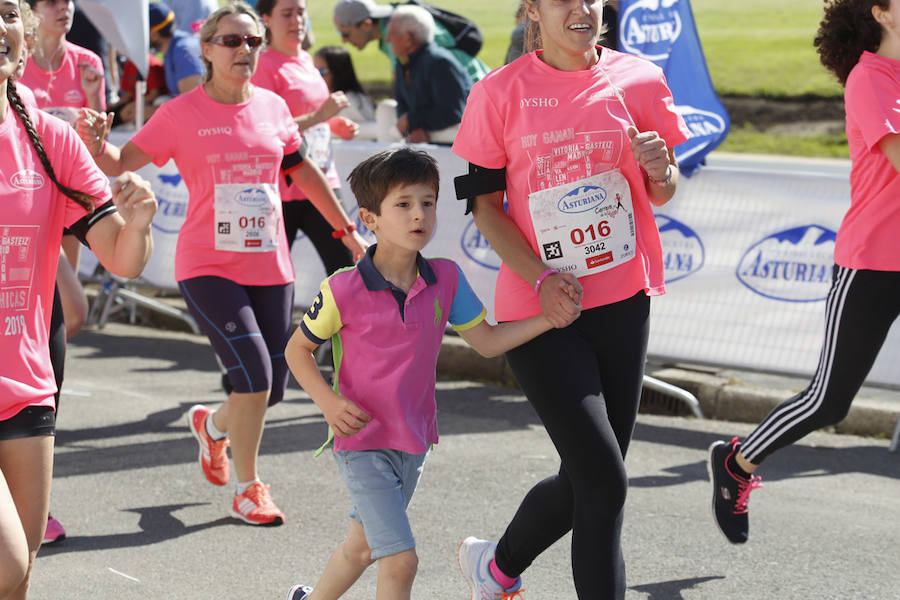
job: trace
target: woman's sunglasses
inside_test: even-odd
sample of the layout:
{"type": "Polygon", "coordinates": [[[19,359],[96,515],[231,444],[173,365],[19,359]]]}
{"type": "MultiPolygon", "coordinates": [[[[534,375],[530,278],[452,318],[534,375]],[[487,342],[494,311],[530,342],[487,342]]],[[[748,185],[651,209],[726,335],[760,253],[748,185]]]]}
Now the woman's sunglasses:
{"type": "Polygon", "coordinates": [[[231,48],[237,48],[241,46],[246,42],[249,48],[253,49],[260,47],[263,42],[263,38],[260,36],[256,36],[232,34],[227,34],[225,35],[217,36],[210,39],[209,42],[231,48]]]}

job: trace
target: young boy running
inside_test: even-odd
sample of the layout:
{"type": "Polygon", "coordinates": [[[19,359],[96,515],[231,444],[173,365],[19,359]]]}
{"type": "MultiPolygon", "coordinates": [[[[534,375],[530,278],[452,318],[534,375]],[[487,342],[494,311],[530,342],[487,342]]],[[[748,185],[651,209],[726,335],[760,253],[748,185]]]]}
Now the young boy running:
{"type": "Polygon", "coordinates": [[[359,206],[360,218],[378,239],[360,262],[329,277],[284,351],[291,371],[322,412],[334,436],[334,456],[353,502],[347,536],[334,552],[314,589],[297,584],[288,592],[288,600],[335,600],[347,591],[368,566],[378,561],[377,598],[409,599],[418,561],[414,540],[406,510],[418,482],[429,446],[438,441],[434,390],[436,364],[446,323],[450,323],[463,339],[484,356],[496,356],[552,328],[544,315],[493,326],[485,322],[485,309],[453,260],[423,258],[419,252],[433,236],[440,176],[434,159],[424,152],[401,148],[378,153],[359,164],[348,177],[359,206]],[[312,353],[328,338],[333,340],[335,371],[333,388],[321,376],[312,353]]]}

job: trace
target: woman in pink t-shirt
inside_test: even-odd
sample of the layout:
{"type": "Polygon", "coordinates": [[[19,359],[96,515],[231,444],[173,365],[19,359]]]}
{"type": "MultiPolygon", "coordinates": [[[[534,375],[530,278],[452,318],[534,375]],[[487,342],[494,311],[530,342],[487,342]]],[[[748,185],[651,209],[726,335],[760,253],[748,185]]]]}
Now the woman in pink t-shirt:
{"type": "MultiPolygon", "coordinates": [[[[255,85],[271,90],[285,100],[308,145],[310,159],[324,172],[336,196],[340,198],[341,181],[335,166],[331,140],[332,133],[346,140],[353,139],[358,131],[357,124],[337,114],[349,103],[343,92],[329,93],[328,86],[315,66],[312,58],[302,47],[307,25],[307,0],[259,0],[255,7],[266,27],[267,48],[260,57],[259,66],[252,80],[255,85]]],[[[305,233],[313,244],[329,275],[339,268],[353,265],[353,260],[345,246],[332,236],[333,226],[327,214],[320,213],[317,206],[308,201],[308,195],[296,186],[292,185],[283,189],[284,223],[290,248],[299,230],[305,233]]]]}
{"type": "Polygon", "coordinates": [[[208,482],[222,486],[230,480],[230,467],[226,450],[230,443],[238,484],[232,500],[232,515],[252,525],[280,525],[285,519],[257,474],[257,459],[267,405],[275,404],[284,397],[288,374],[283,352],[290,333],[294,273],[283,228],[279,184],[287,175],[301,184],[319,206],[328,207],[347,247],[357,256],[363,255],[365,244],[331,192],[321,171],[305,155],[300,134],[284,101],[274,93],[251,84],[262,44],[262,26],[254,12],[241,2],[213,11],[199,32],[207,71],[206,83],[163,104],[121,150],[101,140],[109,116],[87,115],[79,122],[79,131],[107,175],[141,167],[152,161],[160,166],[173,159],[189,191],[188,209],[177,239],[174,276],[193,316],[208,338],[227,373],[233,392],[216,412],[197,404],[188,413],[189,426],[199,445],[199,461],[208,482]]]}
{"type": "Polygon", "coordinates": [[[523,1],[530,41],[540,36],[542,47],[491,73],[474,85],[452,150],[471,164],[470,173],[460,183],[474,210],[475,223],[503,261],[497,280],[495,315],[499,321],[520,320],[542,312],[558,327],[506,354],[522,390],[537,411],[561,458],[560,472],[538,483],[526,496],[498,544],[469,537],[459,547],[459,563],[475,597],[505,597],[520,588],[520,575],[542,551],[572,530],[572,564],[576,591],[580,599],[625,597],[625,572],[620,539],[627,482],[624,461],[638,409],[647,344],[650,297],[664,293],[662,251],[651,205],[664,205],[674,195],[679,173],[672,148],[690,135],[675,106],[661,70],[646,60],[597,46],[602,30],[602,2],[523,1]],[[582,315],[569,326],[564,323],[581,302],[582,315]]]}
{"type": "Polygon", "coordinates": [[[29,59],[22,82],[34,92],[39,107],[70,122],[74,122],[78,108],[86,107],[96,110],[105,110],[105,85],[102,61],[97,55],[87,49],[68,42],[66,36],[71,28],[74,15],[74,0],[27,0],[38,20],[37,45],[29,59]]]}
{"type": "Polygon", "coordinates": [[[44,534],[49,503],[55,429],[54,406],[55,381],[49,354],[48,336],[54,283],[63,227],[68,227],[91,248],[108,270],[124,277],[137,277],[148,259],[152,248],[150,225],[157,206],[148,183],[129,173],[110,187],[108,179],[95,166],[87,150],[74,131],[63,122],[23,104],[11,81],[24,40],[20,3],[16,0],[0,0],[0,34],[3,50],[0,54],[0,258],[3,276],[0,280],[0,354],[3,358],[3,371],[0,377],[0,579],[0,597],[26,598],[31,566],[44,534]]]}
{"type": "Polygon", "coordinates": [[[837,234],[834,255],[833,283],[826,301],[826,324],[824,342],[814,378],[806,389],[777,406],[745,440],[717,441],[710,448],[709,463],[713,492],[714,519],[723,534],[733,543],[745,543],[749,536],[747,504],[750,492],[761,484],[755,469],[774,452],[793,443],[813,431],[842,421],[877,357],[891,327],[900,313],[900,138],[900,114],[896,108],[900,92],[900,0],[835,0],[828,2],[815,41],[821,61],[845,87],[846,129],[851,160],[851,203],[837,234]]]}

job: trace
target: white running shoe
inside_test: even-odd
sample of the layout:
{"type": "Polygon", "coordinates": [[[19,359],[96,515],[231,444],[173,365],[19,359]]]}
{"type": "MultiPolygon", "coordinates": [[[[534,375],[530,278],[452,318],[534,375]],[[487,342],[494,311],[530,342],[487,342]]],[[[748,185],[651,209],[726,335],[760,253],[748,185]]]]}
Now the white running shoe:
{"type": "Polygon", "coordinates": [[[491,576],[489,565],[495,554],[496,543],[469,536],[461,542],[458,549],[458,561],[461,573],[469,585],[471,592],[471,600],[511,600],[515,598],[522,598],[521,578],[517,578],[516,582],[511,588],[505,589],[491,576]]]}
{"type": "Polygon", "coordinates": [[[313,590],[311,587],[303,585],[294,585],[289,591],[286,600],[304,600],[309,597],[313,590]]]}

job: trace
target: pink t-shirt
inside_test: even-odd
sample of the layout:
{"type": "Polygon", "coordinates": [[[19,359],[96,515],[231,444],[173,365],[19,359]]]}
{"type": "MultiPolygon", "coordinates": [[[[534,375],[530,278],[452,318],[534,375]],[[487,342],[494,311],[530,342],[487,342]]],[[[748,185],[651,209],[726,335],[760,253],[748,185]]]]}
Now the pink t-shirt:
{"type": "MultiPolygon", "coordinates": [[[[49,356],[48,337],[56,272],[63,228],[71,225],[87,214],[82,207],[58,191],[44,169],[29,140],[26,130],[10,107],[0,127],[0,268],[0,399],[0,420],[7,420],[29,405],[54,406],[53,395],[57,389],[49,356]]],[[[29,113],[59,181],[68,187],[93,195],[97,206],[111,199],[109,180],[96,166],[87,149],[72,128],[62,121],[30,107],[29,113]]]]}
{"type": "Polygon", "coordinates": [[[216,276],[226,278],[242,285],[280,285],[295,280],[282,221],[282,211],[278,187],[283,157],[299,150],[301,138],[284,101],[270,91],[253,86],[250,99],[240,104],[223,104],[210,99],[202,85],[198,87],[163,104],[130,140],[160,167],[173,158],[188,189],[189,199],[187,214],[178,236],[175,263],[175,279],[179,281],[200,276],[216,276]]]}
{"type": "Polygon", "coordinates": [[[27,107],[37,107],[36,100],[33,92],[26,86],[17,81],[15,84],[16,91],[23,103],[27,107]]]}
{"type": "Polygon", "coordinates": [[[851,189],[851,203],[837,234],[834,259],[836,263],[847,268],[892,271],[900,271],[900,175],[881,151],[878,144],[888,134],[900,134],[900,62],[865,51],[847,79],[845,93],[846,129],[852,166],[850,177],[851,189]]]}
{"type": "MultiPolygon", "coordinates": [[[[73,111],[65,109],[89,107],[87,96],[81,86],[81,71],[78,64],[86,63],[103,74],[102,60],[92,51],[69,42],[64,42],[65,52],[60,68],[50,74],[42,69],[29,56],[21,82],[33,91],[38,107],[67,120],[72,120],[69,116],[73,111]]],[[[101,80],[100,94],[101,108],[105,111],[105,82],[101,80]]]]}
{"type": "MultiPolygon", "coordinates": [[[[632,258],[619,258],[603,271],[578,277],[584,288],[584,309],[624,300],[644,289],[649,296],[665,292],[661,244],[645,185],[645,176],[633,157],[626,131],[632,117],[639,131],[657,130],[671,148],[687,139],[690,133],[676,109],[661,69],[646,60],[603,48],[599,62],[590,69],[569,72],[557,70],[541,61],[537,53],[529,53],[506,66],[492,72],[473,86],[452,151],[467,161],[490,169],[506,168],[508,212],[529,243],[535,254],[545,260],[558,250],[552,242],[538,245],[529,198],[534,193],[536,208],[571,204],[570,213],[586,219],[579,235],[597,235],[601,225],[593,205],[598,196],[592,193],[606,194],[598,180],[614,173],[619,191],[630,189],[632,207],[621,214],[629,218],[631,231],[619,229],[620,235],[629,235],[635,242],[621,245],[632,258]],[[628,109],[627,114],[611,85],[620,90],[628,109]]],[[[519,320],[541,313],[539,300],[531,285],[503,263],[499,271],[495,295],[495,313],[497,320],[519,320]]],[[[613,209],[619,196],[609,192],[613,209]]],[[[600,243],[583,250],[600,249],[600,243]]]]}
{"type": "MultiPolygon", "coordinates": [[[[314,65],[312,57],[303,50],[298,57],[289,57],[271,48],[260,55],[257,69],[252,79],[253,84],[273,91],[284,99],[288,105],[292,116],[296,117],[314,112],[329,98],[330,94],[326,83],[314,65]]],[[[335,167],[328,122],[318,124],[303,131],[308,147],[308,156],[323,172],[332,188],[337,189],[341,187],[340,178],[335,167]]],[[[283,197],[288,200],[307,199],[307,195],[295,185],[291,185],[289,192],[283,197]]]]}

